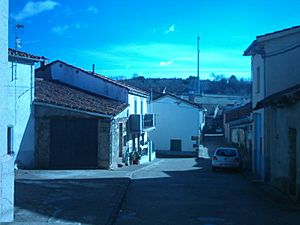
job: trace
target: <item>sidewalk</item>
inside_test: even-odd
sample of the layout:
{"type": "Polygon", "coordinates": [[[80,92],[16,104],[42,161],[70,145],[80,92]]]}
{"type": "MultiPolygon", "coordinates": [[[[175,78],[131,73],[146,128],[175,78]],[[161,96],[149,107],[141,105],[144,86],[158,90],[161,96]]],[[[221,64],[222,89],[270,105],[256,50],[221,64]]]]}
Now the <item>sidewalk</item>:
{"type": "Polygon", "coordinates": [[[141,165],[134,165],[113,170],[15,170],[15,220],[11,223],[4,223],[2,224],[29,225],[58,224],[70,225],[78,224],[91,224],[108,225],[113,224],[133,175],[137,171],[151,165],[151,163],[141,165]]]}

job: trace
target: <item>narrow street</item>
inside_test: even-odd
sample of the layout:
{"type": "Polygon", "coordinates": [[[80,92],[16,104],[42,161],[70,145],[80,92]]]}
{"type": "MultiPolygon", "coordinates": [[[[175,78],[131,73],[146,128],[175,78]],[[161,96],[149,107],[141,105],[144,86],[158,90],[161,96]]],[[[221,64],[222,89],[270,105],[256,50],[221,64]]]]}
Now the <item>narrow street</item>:
{"type": "Polygon", "coordinates": [[[300,224],[300,212],[294,208],[288,206],[288,205],[277,202],[262,192],[252,180],[248,178],[242,173],[224,171],[212,172],[210,166],[210,160],[189,158],[159,159],[150,166],[138,171],[133,174],[133,179],[130,185],[115,224],[117,225],[136,224],[149,224],[172,225],[176,224],[185,225],[267,225],[293,225],[300,224]]]}

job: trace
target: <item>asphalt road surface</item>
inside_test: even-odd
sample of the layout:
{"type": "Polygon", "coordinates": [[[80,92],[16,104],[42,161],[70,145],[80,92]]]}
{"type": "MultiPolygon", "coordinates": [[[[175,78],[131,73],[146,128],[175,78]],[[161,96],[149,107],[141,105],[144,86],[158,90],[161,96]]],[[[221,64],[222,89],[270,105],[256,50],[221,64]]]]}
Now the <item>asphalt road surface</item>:
{"type": "Polygon", "coordinates": [[[242,173],[230,171],[225,171],[211,172],[210,160],[191,158],[174,158],[172,159],[160,159],[143,169],[138,171],[133,174],[133,179],[130,185],[115,223],[117,225],[174,225],[178,224],[183,225],[300,225],[300,213],[298,209],[282,203],[275,200],[266,195],[262,190],[242,173]]]}

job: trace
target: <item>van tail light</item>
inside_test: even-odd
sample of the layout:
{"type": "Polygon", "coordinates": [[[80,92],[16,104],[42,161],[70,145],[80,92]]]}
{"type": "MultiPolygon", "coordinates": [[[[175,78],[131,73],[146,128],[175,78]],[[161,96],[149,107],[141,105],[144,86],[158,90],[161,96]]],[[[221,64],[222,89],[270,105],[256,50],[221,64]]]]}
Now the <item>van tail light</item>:
{"type": "Polygon", "coordinates": [[[215,156],[213,156],[212,160],[217,160],[217,157],[215,156]]]}

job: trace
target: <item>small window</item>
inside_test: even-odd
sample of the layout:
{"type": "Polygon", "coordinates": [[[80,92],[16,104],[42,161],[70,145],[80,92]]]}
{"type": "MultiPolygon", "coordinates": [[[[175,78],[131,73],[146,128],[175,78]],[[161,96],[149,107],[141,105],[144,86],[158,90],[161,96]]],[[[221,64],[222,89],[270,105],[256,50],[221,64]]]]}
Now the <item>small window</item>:
{"type": "Polygon", "coordinates": [[[145,114],[144,113],[143,106],[143,100],[141,100],[141,115],[145,114]]]}
{"type": "Polygon", "coordinates": [[[137,114],[137,99],[134,99],[134,114],[137,114]]]}
{"type": "Polygon", "coordinates": [[[260,93],[260,86],[261,84],[260,85],[261,81],[260,83],[261,76],[260,71],[260,67],[257,67],[256,76],[256,93],[260,93]]]}
{"type": "Polygon", "coordinates": [[[7,154],[13,154],[13,126],[8,126],[7,129],[7,154]]]}

